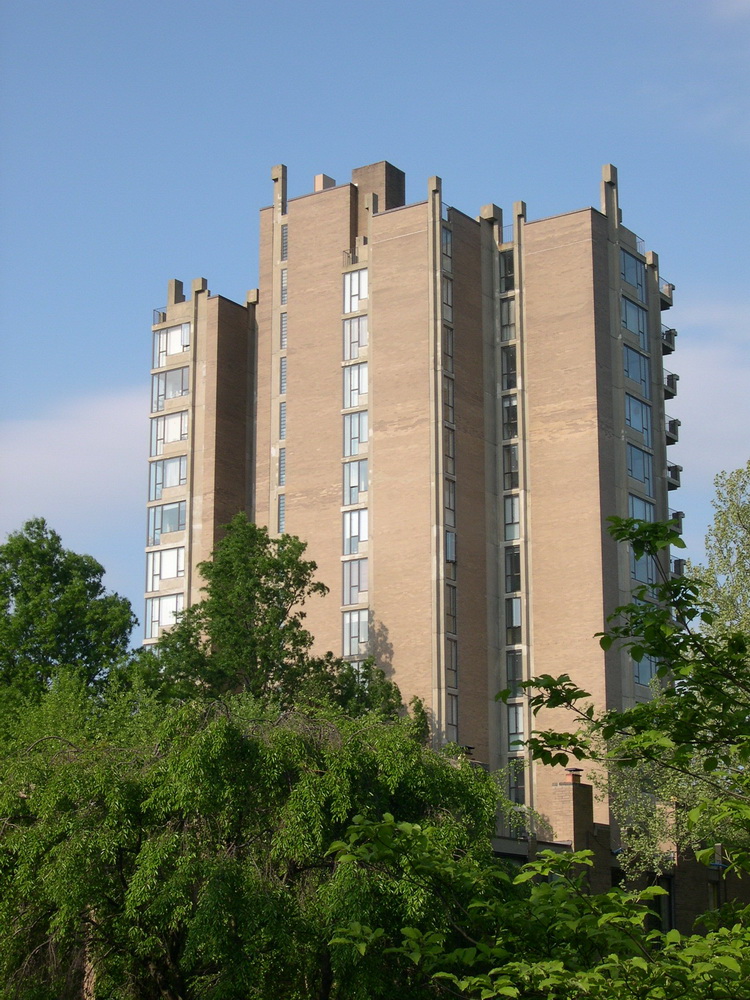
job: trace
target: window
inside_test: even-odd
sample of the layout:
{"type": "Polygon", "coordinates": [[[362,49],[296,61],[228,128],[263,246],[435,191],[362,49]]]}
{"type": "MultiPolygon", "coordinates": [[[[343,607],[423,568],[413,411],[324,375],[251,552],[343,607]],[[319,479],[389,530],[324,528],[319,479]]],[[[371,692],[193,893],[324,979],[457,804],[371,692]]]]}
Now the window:
{"type": "Polygon", "coordinates": [[[444,432],[444,472],[451,474],[455,474],[455,431],[451,428],[445,427],[444,432]]]}
{"type": "Polygon", "coordinates": [[[368,541],[368,511],[366,508],[343,512],[343,555],[357,554],[360,550],[361,546],[368,541]]]}
{"type": "Polygon", "coordinates": [[[522,751],[522,747],[524,735],[523,712],[523,704],[509,704],[507,708],[508,740],[508,751],[517,753],[522,751]]]}
{"type": "Polygon", "coordinates": [[[658,668],[658,661],[651,654],[644,654],[640,661],[633,661],[634,673],[634,678],[636,683],[644,685],[648,685],[657,674],[658,668]]]}
{"type": "Polygon", "coordinates": [[[454,397],[454,381],[451,376],[443,375],[443,418],[445,422],[454,423],[455,418],[454,397]]]}
{"type": "Polygon", "coordinates": [[[368,315],[363,315],[343,320],[344,360],[356,360],[359,356],[361,351],[368,347],[368,315]]]}
{"type": "Polygon", "coordinates": [[[624,372],[626,377],[640,385],[643,396],[647,399],[651,399],[650,384],[650,366],[649,359],[637,351],[624,344],[623,350],[624,352],[624,372]]]}
{"type": "Polygon", "coordinates": [[[286,439],[287,421],[286,402],[281,402],[279,405],[279,439],[284,440],[286,439]]]}
{"type": "Polygon", "coordinates": [[[520,496],[516,494],[504,497],[504,536],[506,541],[520,538],[520,496]]]}
{"type": "Polygon", "coordinates": [[[163,367],[167,362],[167,357],[187,351],[190,346],[190,323],[185,323],[157,331],[153,335],[153,368],[163,367]]]}
{"type": "Polygon", "coordinates": [[[627,467],[628,475],[642,483],[647,496],[653,498],[654,494],[653,469],[653,459],[651,455],[629,443],[627,445],[627,467]]]}
{"type": "Polygon", "coordinates": [[[146,599],[145,634],[146,639],[156,638],[159,634],[160,630],[174,625],[178,614],[183,610],[184,602],[184,595],[181,593],[146,599]]]}
{"type": "Polygon", "coordinates": [[[648,314],[646,310],[629,299],[622,295],[621,300],[621,326],[634,334],[638,337],[642,350],[648,351],[648,314]]]}
{"type": "Polygon", "coordinates": [[[635,288],[639,301],[646,302],[645,273],[645,267],[644,263],[623,249],[621,249],[621,279],[635,288]]]}
{"type": "Polygon", "coordinates": [[[643,442],[646,447],[651,447],[652,443],[651,426],[651,409],[649,405],[626,393],[625,401],[626,425],[634,431],[642,436],[643,442]]]}
{"type": "Polygon", "coordinates": [[[280,260],[285,262],[288,258],[288,224],[282,224],[280,228],[280,260]]]}
{"type": "Polygon", "coordinates": [[[443,225],[441,235],[442,261],[443,271],[452,272],[452,230],[443,225]]]}
{"type": "Polygon", "coordinates": [[[189,390],[189,367],[183,367],[152,375],[152,412],[163,411],[166,400],[179,397],[187,394],[189,390]]]}
{"type": "Polygon", "coordinates": [[[631,494],[628,499],[629,505],[629,517],[650,522],[655,522],[655,505],[641,498],[631,494]]]}
{"type": "Polygon", "coordinates": [[[343,313],[357,312],[362,308],[361,301],[368,299],[368,270],[366,268],[346,273],[343,275],[343,313]]]}
{"type": "Polygon", "coordinates": [[[509,546],[505,548],[505,593],[513,593],[521,589],[521,571],[520,550],[520,546],[509,546]]]}
{"type": "Polygon", "coordinates": [[[362,495],[368,491],[368,460],[364,459],[359,461],[344,463],[344,490],[343,503],[347,505],[359,503],[362,499],[362,495]]]}
{"type": "Polygon", "coordinates": [[[278,485],[282,486],[286,485],[286,448],[279,448],[278,467],[278,485]]]}
{"type": "Polygon", "coordinates": [[[446,682],[448,687],[457,688],[458,660],[458,653],[457,640],[453,638],[446,638],[446,682]]]}
{"type": "Polygon", "coordinates": [[[444,486],[445,524],[455,528],[456,520],[456,482],[450,479],[445,479],[444,486]]]}
{"type": "Polygon", "coordinates": [[[449,322],[453,321],[453,282],[451,278],[443,276],[442,281],[442,297],[443,319],[449,322]]]}
{"type": "Polygon", "coordinates": [[[647,554],[637,559],[631,547],[630,556],[630,563],[631,577],[640,584],[652,585],[656,583],[658,578],[657,564],[653,556],[647,554]]]}
{"type": "Polygon", "coordinates": [[[453,531],[445,531],[445,558],[448,563],[456,563],[456,533],[453,531]]]}
{"type": "Polygon", "coordinates": [[[280,314],[280,350],[287,350],[288,332],[288,314],[284,312],[280,314]]]}
{"type": "Polygon", "coordinates": [[[457,742],[458,738],[458,694],[447,693],[446,698],[446,737],[449,742],[457,742]]]}
{"type": "Polygon", "coordinates": [[[149,592],[158,590],[161,580],[184,577],[184,565],[185,547],[165,549],[147,553],[147,577],[146,590],[149,592]]]}
{"type": "Polygon", "coordinates": [[[368,366],[367,362],[351,365],[343,367],[343,408],[357,407],[366,401],[360,400],[360,396],[366,396],[368,392],[368,366]]]}
{"type": "Polygon", "coordinates": [[[506,653],[506,686],[510,693],[510,697],[520,697],[523,691],[520,685],[523,680],[523,654],[521,650],[508,650],[506,653]]]}
{"type": "Polygon", "coordinates": [[[518,436],[517,396],[515,394],[502,397],[502,413],[503,439],[510,439],[518,436]]]}
{"type": "Polygon", "coordinates": [[[280,357],[279,382],[279,395],[285,395],[287,390],[287,357],[280,357]]]}
{"type": "Polygon", "coordinates": [[[444,325],[443,330],[442,355],[442,361],[443,369],[447,372],[453,373],[454,369],[454,332],[452,327],[444,325]]]}
{"type": "Polygon", "coordinates": [[[506,645],[514,645],[520,643],[522,635],[521,608],[521,597],[505,598],[505,611],[506,645]]]}
{"type": "Polygon", "coordinates": [[[173,458],[163,459],[150,464],[149,489],[149,501],[161,499],[163,489],[173,487],[184,486],[186,482],[187,456],[181,456],[173,458]]]}
{"type": "Polygon", "coordinates": [[[187,440],[188,434],[188,411],[180,411],[151,419],[151,456],[157,456],[162,454],[166,445],[174,442],[187,440]]]}
{"type": "Polygon", "coordinates": [[[515,320],[515,298],[509,298],[501,301],[500,306],[501,341],[505,342],[516,339],[515,320]]]}
{"type": "MultiPolygon", "coordinates": [[[[509,759],[508,766],[508,796],[511,802],[517,805],[525,805],[525,769],[523,759],[517,757],[509,759]]],[[[513,750],[518,751],[521,747],[515,746],[513,750]]]]}
{"type": "Polygon", "coordinates": [[[503,489],[508,490],[518,488],[519,484],[518,455],[518,444],[503,446],[503,489]]]}
{"type": "Polygon", "coordinates": [[[447,632],[456,633],[457,629],[457,590],[455,586],[450,585],[446,585],[445,592],[445,627],[447,632]]]}
{"type": "Polygon", "coordinates": [[[278,534],[283,534],[286,529],[286,498],[285,494],[279,494],[278,499],[277,511],[278,529],[278,534]]]}
{"type": "Polygon", "coordinates": [[[366,448],[368,435],[368,415],[367,410],[344,415],[344,441],[343,445],[344,457],[355,456],[366,448]]]}
{"type": "Polygon", "coordinates": [[[514,256],[513,251],[505,251],[499,254],[500,260],[500,293],[512,292],[515,286],[514,277],[514,256]]]}
{"type": "Polygon", "coordinates": [[[286,305],[288,301],[288,272],[286,268],[280,270],[280,305],[286,305]]]}
{"type": "Polygon", "coordinates": [[[507,346],[501,348],[501,387],[503,391],[516,388],[517,382],[516,346],[507,346]]]}
{"type": "Polygon", "coordinates": [[[148,531],[147,542],[148,546],[159,544],[162,534],[184,530],[186,521],[186,501],[181,501],[148,508],[148,531]]]}
{"type": "Polygon", "coordinates": [[[343,597],[342,604],[349,605],[363,603],[367,601],[368,581],[368,559],[356,559],[343,562],[343,597]]]}
{"type": "Polygon", "coordinates": [[[368,614],[367,610],[343,612],[343,656],[359,656],[365,654],[368,640],[368,614]]]}

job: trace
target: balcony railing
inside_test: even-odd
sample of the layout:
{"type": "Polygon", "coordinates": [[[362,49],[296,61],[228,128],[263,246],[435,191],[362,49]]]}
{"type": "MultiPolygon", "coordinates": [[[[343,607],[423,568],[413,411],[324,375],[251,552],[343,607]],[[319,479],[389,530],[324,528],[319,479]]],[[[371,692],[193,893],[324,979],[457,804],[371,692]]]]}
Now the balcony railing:
{"type": "Polygon", "coordinates": [[[671,283],[659,276],[658,282],[662,309],[666,309],[671,307],[673,303],[673,293],[675,286],[671,283]]]}
{"type": "Polygon", "coordinates": [[[357,248],[343,251],[343,267],[348,267],[359,263],[359,256],[357,248]]]}
{"type": "Polygon", "coordinates": [[[685,563],[685,559],[681,558],[670,558],[670,572],[673,577],[681,577],[684,575],[685,563]]]}
{"type": "Polygon", "coordinates": [[[442,201],[441,206],[441,217],[443,221],[449,222],[450,218],[451,206],[442,201]]]}
{"type": "Polygon", "coordinates": [[[663,386],[665,399],[670,399],[675,397],[677,393],[677,384],[679,380],[679,376],[664,369],[663,386]]]}
{"type": "Polygon", "coordinates": [[[667,472],[666,476],[667,480],[667,486],[669,491],[680,488],[681,483],[681,475],[682,467],[674,464],[669,464],[667,467],[667,472]]]}
{"type": "Polygon", "coordinates": [[[669,510],[669,520],[676,523],[676,529],[679,534],[683,534],[683,522],[685,515],[684,511],[673,510],[669,510]]]}
{"type": "Polygon", "coordinates": [[[509,224],[502,227],[502,243],[509,243],[513,242],[514,236],[514,224],[509,224]]]}
{"type": "Polygon", "coordinates": [[[635,239],[636,241],[636,250],[640,255],[645,256],[646,248],[645,240],[641,238],[636,235],[635,239]]]}
{"type": "Polygon", "coordinates": [[[677,331],[663,323],[661,329],[662,353],[664,355],[671,354],[675,349],[675,339],[677,335],[677,331]]]}
{"type": "Polygon", "coordinates": [[[167,307],[165,307],[153,310],[153,314],[152,325],[157,325],[163,323],[167,321],[167,307]]]}
{"type": "Polygon", "coordinates": [[[665,428],[666,444],[671,445],[677,443],[679,439],[679,427],[681,426],[681,422],[679,419],[666,416],[665,421],[665,428]]]}

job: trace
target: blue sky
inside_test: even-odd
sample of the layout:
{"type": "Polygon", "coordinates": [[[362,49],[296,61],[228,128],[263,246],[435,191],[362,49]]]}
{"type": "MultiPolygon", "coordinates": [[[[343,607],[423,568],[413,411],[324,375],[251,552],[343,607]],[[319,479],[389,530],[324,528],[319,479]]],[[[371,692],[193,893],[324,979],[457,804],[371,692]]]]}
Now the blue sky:
{"type": "Polygon", "coordinates": [[[748,461],[749,318],[750,0],[568,0],[439,0],[259,3],[120,0],[6,0],[0,16],[3,151],[0,160],[0,329],[3,333],[0,372],[0,538],[31,516],[45,516],[69,547],[94,554],[107,568],[107,585],[127,595],[142,616],[151,309],[164,304],[167,279],[207,276],[211,290],[239,300],[257,283],[257,209],[271,199],[270,167],[288,164],[290,196],[308,192],[315,172],[347,180],[353,167],[386,158],[407,172],[407,199],[422,200],[429,175],[442,176],[446,201],[473,215],[488,201],[507,209],[524,199],[531,219],[598,204],[600,168],[607,161],[618,165],[624,222],[659,253],[663,275],[678,286],[669,320],[679,331],[678,350],[666,364],[681,376],[679,395],[667,409],[682,420],[682,438],[670,456],[684,466],[683,487],[671,500],[687,512],[686,537],[696,556],[710,518],[713,475],[748,461]]]}

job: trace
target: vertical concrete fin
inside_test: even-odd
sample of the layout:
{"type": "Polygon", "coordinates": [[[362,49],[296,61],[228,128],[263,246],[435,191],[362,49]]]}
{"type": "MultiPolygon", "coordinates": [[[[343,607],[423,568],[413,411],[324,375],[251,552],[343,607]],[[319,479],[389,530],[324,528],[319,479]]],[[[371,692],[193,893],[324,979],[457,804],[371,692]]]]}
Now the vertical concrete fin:
{"type": "Polygon", "coordinates": [[[283,163],[272,167],[271,176],[274,183],[274,195],[273,202],[276,215],[286,215],[287,211],[287,167],[283,163]]]}

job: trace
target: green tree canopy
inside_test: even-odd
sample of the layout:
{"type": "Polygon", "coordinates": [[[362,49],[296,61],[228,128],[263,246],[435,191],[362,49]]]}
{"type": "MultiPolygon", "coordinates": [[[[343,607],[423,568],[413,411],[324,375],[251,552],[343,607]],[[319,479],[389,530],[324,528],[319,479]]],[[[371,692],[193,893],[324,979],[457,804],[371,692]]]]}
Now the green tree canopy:
{"type": "Polygon", "coordinates": [[[27,521],[22,530],[12,533],[0,548],[0,684],[21,694],[32,695],[44,690],[61,667],[74,669],[90,684],[100,679],[127,651],[129,636],[136,621],[128,601],[118,595],[106,592],[102,582],[104,568],[90,556],[77,554],[62,547],[60,536],[41,519],[27,521]]]}

